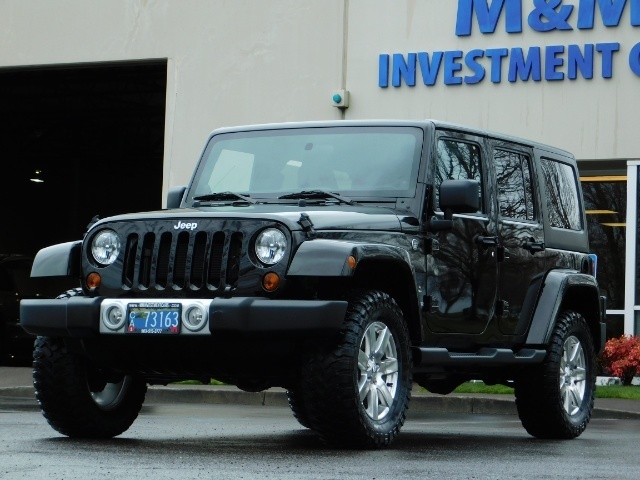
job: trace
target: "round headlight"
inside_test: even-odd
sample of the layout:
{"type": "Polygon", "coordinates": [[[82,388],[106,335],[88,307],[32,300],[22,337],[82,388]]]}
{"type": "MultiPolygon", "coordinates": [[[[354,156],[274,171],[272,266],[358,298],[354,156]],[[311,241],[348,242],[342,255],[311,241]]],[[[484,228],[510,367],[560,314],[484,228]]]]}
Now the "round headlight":
{"type": "Polygon", "coordinates": [[[263,263],[269,265],[273,265],[279,262],[284,256],[287,246],[287,241],[285,235],[279,230],[272,227],[261,232],[258,236],[255,243],[255,252],[258,259],[263,263]]]}
{"type": "Polygon", "coordinates": [[[121,246],[120,240],[116,232],[112,230],[104,230],[94,237],[91,248],[91,252],[95,260],[102,265],[109,265],[115,262],[119,254],[121,246]]]}

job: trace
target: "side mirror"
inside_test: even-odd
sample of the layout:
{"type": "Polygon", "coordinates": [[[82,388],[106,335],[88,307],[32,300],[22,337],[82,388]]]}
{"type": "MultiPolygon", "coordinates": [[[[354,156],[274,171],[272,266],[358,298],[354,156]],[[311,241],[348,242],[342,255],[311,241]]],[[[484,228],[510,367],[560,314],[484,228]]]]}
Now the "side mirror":
{"type": "Polygon", "coordinates": [[[446,180],[442,182],[439,191],[439,207],[444,213],[444,219],[440,219],[436,217],[431,218],[428,222],[427,227],[430,231],[435,232],[453,229],[453,223],[452,219],[453,214],[468,213],[476,213],[479,209],[479,201],[480,187],[478,182],[473,180],[446,180]]]}
{"type": "Polygon", "coordinates": [[[479,203],[480,187],[478,182],[474,180],[444,180],[440,186],[439,207],[445,214],[445,219],[451,219],[453,214],[470,213],[474,213],[478,211],[480,206],[479,203]]]}
{"type": "Polygon", "coordinates": [[[166,208],[169,209],[179,208],[186,190],[186,186],[180,186],[176,187],[172,187],[169,191],[167,197],[167,204],[166,208]]]}

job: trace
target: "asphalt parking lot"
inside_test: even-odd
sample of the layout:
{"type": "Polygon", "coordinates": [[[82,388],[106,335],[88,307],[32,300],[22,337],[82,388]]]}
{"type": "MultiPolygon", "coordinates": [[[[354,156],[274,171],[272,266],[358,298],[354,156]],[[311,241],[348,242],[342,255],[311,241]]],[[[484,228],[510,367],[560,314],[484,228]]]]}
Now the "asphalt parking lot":
{"type": "Polygon", "coordinates": [[[341,479],[426,478],[467,479],[600,479],[635,480],[640,477],[640,465],[636,460],[637,446],[640,441],[640,420],[594,418],[583,435],[576,440],[564,441],[537,440],[527,434],[516,416],[475,414],[410,412],[401,434],[389,448],[381,450],[339,450],[326,448],[313,433],[298,424],[288,408],[280,406],[177,403],[147,403],[131,428],[117,438],[102,441],[70,439],[62,436],[49,427],[32,399],[0,397],[0,479],[152,478],[157,479],[341,479]]]}

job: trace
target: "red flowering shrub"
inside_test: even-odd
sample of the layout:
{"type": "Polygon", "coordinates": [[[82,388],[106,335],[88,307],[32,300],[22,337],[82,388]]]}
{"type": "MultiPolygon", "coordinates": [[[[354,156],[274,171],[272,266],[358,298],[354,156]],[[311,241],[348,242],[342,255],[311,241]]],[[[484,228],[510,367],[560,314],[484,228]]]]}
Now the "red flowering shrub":
{"type": "Polygon", "coordinates": [[[634,376],[640,374],[640,336],[628,336],[624,335],[619,338],[609,339],[606,344],[604,351],[601,356],[603,366],[614,376],[619,377],[624,385],[631,385],[634,376]]]}

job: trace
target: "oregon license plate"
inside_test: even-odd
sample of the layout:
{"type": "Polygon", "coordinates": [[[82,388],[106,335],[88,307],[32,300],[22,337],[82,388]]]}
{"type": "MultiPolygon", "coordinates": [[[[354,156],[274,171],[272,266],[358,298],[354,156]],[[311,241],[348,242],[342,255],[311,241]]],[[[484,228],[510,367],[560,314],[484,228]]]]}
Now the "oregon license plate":
{"type": "Polygon", "coordinates": [[[128,321],[126,331],[128,333],[132,333],[154,335],[177,334],[180,332],[181,319],[181,303],[141,302],[139,303],[128,303],[127,316],[128,321]]]}

